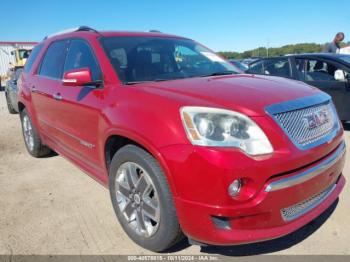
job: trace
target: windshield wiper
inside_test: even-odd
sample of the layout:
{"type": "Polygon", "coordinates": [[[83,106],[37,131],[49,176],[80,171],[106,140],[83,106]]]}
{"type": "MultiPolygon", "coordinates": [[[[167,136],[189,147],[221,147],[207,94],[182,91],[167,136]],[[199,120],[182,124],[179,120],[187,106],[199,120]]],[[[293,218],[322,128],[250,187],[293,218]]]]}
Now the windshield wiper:
{"type": "Polygon", "coordinates": [[[135,81],[125,82],[125,85],[131,85],[145,83],[159,82],[166,81],[174,80],[178,79],[182,79],[185,77],[179,77],[177,78],[167,79],[163,79],[161,78],[152,80],[142,81],[135,81]]]}
{"type": "Polygon", "coordinates": [[[201,77],[205,77],[216,76],[225,75],[238,74],[234,71],[228,70],[226,71],[221,71],[212,73],[205,75],[199,76],[201,77]]]}

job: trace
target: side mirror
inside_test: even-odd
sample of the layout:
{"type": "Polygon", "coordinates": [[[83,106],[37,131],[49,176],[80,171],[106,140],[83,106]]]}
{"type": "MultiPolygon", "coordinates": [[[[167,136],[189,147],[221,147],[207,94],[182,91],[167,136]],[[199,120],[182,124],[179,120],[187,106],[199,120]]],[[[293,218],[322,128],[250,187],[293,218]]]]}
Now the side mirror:
{"type": "Polygon", "coordinates": [[[344,71],[342,70],[336,70],[334,74],[334,78],[336,81],[345,82],[346,82],[346,77],[345,79],[344,71]]]}
{"type": "Polygon", "coordinates": [[[63,82],[63,85],[68,86],[80,86],[87,85],[92,83],[92,77],[91,72],[89,68],[78,68],[80,69],[75,69],[67,71],[64,74],[62,82],[63,82]]]}

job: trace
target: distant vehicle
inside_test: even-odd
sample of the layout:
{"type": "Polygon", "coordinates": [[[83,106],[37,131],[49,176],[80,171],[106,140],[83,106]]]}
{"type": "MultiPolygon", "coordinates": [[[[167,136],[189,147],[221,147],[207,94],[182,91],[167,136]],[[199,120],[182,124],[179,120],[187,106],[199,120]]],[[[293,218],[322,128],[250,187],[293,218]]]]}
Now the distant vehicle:
{"type": "Polygon", "coordinates": [[[24,67],[25,63],[31,52],[31,49],[19,48],[15,48],[12,52],[11,50],[11,54],[14,58],[14,63],[10,62],[9,65],[8,69],[5,76],[2,76],[0,80],[0,90],[1,92],[4,88],[3,89],[2,85],[8,82],[13,76],[16,70],[17,71],[19,69],[24,67]]]}
{"type": "Polygon", "coordinates": [[[291,55],[283,57],[274,57],[262,59],[251,64],[246,72],[248,73],[278,76],[299,80],[316,87],[329,94],[332,98],[338,111],[339,116],[342,121],[350,121],[350,55],[341,54],[315,53],[313,54],[309,54],[291,55]]]}
{"type": "Polygon", "coordinates": [[[242,60],[241,63],[242,63],[248,66],[253,63],[258,61],[262,59],[261,57],[250,57],[252,58],[247,58],[242,60]]]}
{"type": "Polygon", "coordinates": [[[12,66],[17,67],[22,67],[26,64],[25,63],[31,52],[31,49],[17,48],[15,50],[11,51],[11,55],[13,55],[15,59],[15,64],[12,66]]]}
{"type": "Polygon", "coordinates": [[[242,73],[246,71],[248,68],[248,66],[247,65],[242,63],[241,61],[234,59],[229,59],[229,62],[236,67],[241,71],[242,71],[242,73]]]}
{"type": "Polygon", "coordinates": [[[350,54],[350,46],[346,46],[346,47],[340,49],[340,54],[350,54]]]}
{"type": "Polygon", "coordinates": [[[10,80],[7,81],[4,91],[5,91],[5,95],[7,103],[8,110],[10,114],[16,114],[19,112],[18,107],[18,91],[17,82],[23,70],[22,68],[19,68],[12,74],[10,80]]]}

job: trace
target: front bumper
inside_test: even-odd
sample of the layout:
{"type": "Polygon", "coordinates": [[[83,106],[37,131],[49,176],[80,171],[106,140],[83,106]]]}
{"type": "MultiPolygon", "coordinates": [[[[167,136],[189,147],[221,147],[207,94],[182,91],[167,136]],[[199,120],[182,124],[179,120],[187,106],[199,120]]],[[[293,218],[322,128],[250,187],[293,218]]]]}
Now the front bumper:
{"type": "MultiPolygon", "coordinates": [[[[187,236],[199,242],[218,245],[229,245],[256,242],[276,238],[291,233],[316,218],[334,202],[344,187],[345,179],[342,173],[345,160],[345,143],[338,137],[338,142],[334,141],[333,149],[331,145],[324,146],[332,149],[326,156],[317,161],[313,161],[304,155],[289,156],[293,164],[299,158],[300,163],[307,161],[311,163],[296,169],[287,166],[291,172],[284,172],[280,173],[275,171],[281,169],[285,162],[275,160],[275,167],[269,166],[272,160],[261,159],[251,162],[237,161],[237,157],[243,155],[230,152],[211,152],[215,157],[204,155],[199,152],[190,152],[187,156],[185,147],[180,149],[184,159],[168,158],[169,168],[175,180],[176,188],[179,193],[175,199],[177,212],[182,229],[187,236]],[[248,184],[252,192],[250,199],[231,199],[227,193],[227,187],[230,181],[243,175],[251,180],[248,184]],[[222,227],[214,222],[217,217],[226,224],[222,227]],[[189,161],[189,170],[182,166],[189,161]],[[230,161],[235,164],[230,170],[229,165],[230,161]],[[312,203],[305,206],[304,202],[312,203]],[[289,211],[293,214],[288,217],[289,211]],[[199,154],[201,159],[197,159],[199,154]]],[[[167,152],[163,152],[165,156],[167,152]]]]}

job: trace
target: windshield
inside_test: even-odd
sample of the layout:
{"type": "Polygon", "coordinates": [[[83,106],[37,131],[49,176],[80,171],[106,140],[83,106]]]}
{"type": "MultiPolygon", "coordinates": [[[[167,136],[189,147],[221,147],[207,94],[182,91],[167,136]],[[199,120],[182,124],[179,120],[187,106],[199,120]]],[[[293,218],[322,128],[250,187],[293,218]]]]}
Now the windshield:
{"type": "Polygon", "coordinates": [[[236,68],[226,61],[208,49],[191,40],[174,38],[152,37],[105,37],[101,39],[102,45],[112,65],[123,83],[128,84],[149,81],[162,81],[185,78],[238,73],[236,68]]]}
{"type": "Polygon", "coordinates": [[[229,60],[232,64],[242,71],[244,72],[245,71],[248,69],[248,66],[238,61],[234,60],[229,60]]]}
{"type": "Polygon", "coordinates": [[[342,55],[344,56],[340,56],[340,60],[341,59],[346,62],[349,63],[350,63],[350,55],[342,55]]]}

